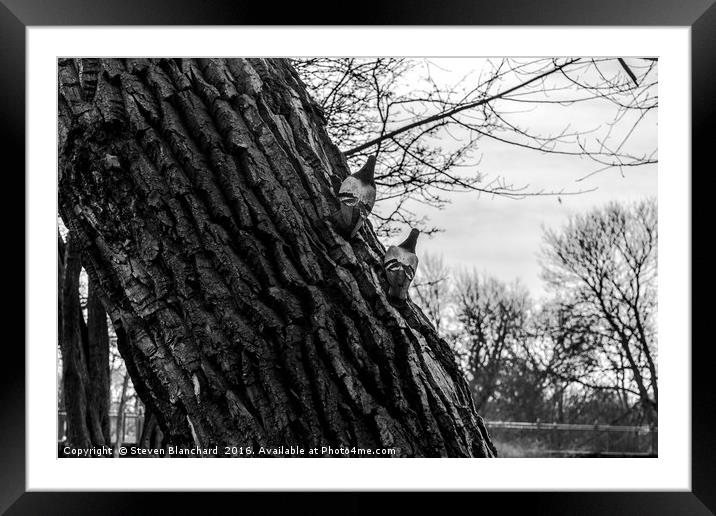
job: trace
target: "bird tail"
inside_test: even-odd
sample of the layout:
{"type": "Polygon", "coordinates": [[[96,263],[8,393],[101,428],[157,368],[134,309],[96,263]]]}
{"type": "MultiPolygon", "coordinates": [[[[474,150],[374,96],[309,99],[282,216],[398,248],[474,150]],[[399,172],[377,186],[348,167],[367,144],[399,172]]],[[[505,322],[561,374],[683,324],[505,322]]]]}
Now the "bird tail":
{"type": "Polygon", "coordinates": [[[332,213],[329,217],[336,229],[347,239],[352,239],[358,231],[362,225],[363,220],[360,215],[360,210],[342,205],[339,209],[332,213]]]}
{"type": "Polygon", "coordinates": [[[364,203],[361,203],[358,212],[354,218],[355,220],[355,225],[353,230],[351,234],[351,238],[355,236],[360,228],[362,227],[364,223],[368,218],[370,211],[364,203]]]}
{"type": "Polygon", "coordinates": [[[388,291],[388,296],[393,299],[403,301],[405,301],[407,297],[407,290],[402,288],[399,286],[395,286],[391,285],[388,291]]]}
{"type": "Polygon", "coordinates": [[[353,239],[363,225],[363,220],[360,216],[353,223],[353,227],[350,233],[350,237],[349,238],[353,239]]]}
{"type": "Polygon", "coordinates": [[[342,218],[341,215],[341,208],[338,208],[338,209],[331,213],[328,217],[329,220],[335,223],[336,223],[340,222],[342,218]]]}

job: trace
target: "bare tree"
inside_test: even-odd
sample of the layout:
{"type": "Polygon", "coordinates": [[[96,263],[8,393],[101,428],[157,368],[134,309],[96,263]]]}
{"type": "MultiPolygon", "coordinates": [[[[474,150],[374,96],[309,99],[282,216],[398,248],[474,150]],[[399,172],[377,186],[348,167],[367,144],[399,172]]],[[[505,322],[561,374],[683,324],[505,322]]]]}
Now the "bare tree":
{"type": "Polygon", "coordinates": [[[530,149],[539,154],[557,154],[593,160],[596,164],[594,172],[574,180],[583,181],[590,175],[614,167],[622,172],[628,168],[657,163],[656,148],[645,153],[632,143],[641,130],[653,131],[656,123],[657,92],[656,61],[651,59],[575,58],[515,59],[474,59],[475,70],[452,82],[441,79],[441,67],[431,60],[383,58],[366,59],[344,58],[316,58],[292,61],[317,102],[315,107],[327,123],[327,129],[353,165],[365,160],[366,154],[377,154],[379,164],[376,182],[382,192],[373,216],[378,232],[388,234],[400,230],[402,225],[419,225],[425,233],[438,230],[414,214],[416,202],[442,209],[447,203],[446,192],[470,192],[519,198],[529,195],[578,194],[590,188],[544,190],[531,188],[529,184],[515,184],[498,172],[481,170],[479,142],[486,138],[511,146],[530,149]],[[603,119],[590,118],[587,126],[573,127],[574,112],[600,105],[605,114],[603,119]],[[535,117],[568,121],[562,126],[548,129],[531,127],[529,123],[535,117]]]}
{"type": "Polygon", "coordinates": [[[594,331],[595,317],[574,317],[573,307],[559,295],[532,311],[529,327],[529,337],[518,351],[519,357],[539,380],[540,388],[544,395],[552,399],[551,407],[552,419],[558,421],[611,422],[632,412],[632,404],[624,403],[622,380],[624,372],[610,366],[608,359],[603,353],[604,337],[594,331]],[[615,404],[619,406],[615,414],[615,404]]]}
{"type": "Polygon", "coordinates": [[[582,375],[582,381],[594,388],[613,389],[621,392],[627,405],[635,398],[650,425],[656,428],[658,403],[656,321],[657,303],[657,206],[654,198],[628,206],[612,204],[584,215],[573,217],[561,231],[546,231],[542,253],[543,277],[553,289],[563,292],[562,306],[565,319],[582,329],[570,333],[573,345],[583,347],[582,360],[588,360],[581,369],[590,374],[582,375]]]}
{"type": "Polygon", "coordinates": [[[514,354],[515,350],[525,338],[528,314],[529,298],[525,288],[518,283],[507,285],[492,277],[483,277],[472,273],[462,275],[457,282],[456,291],[456,302],[458,306],[458,317],[463,326],[461,348],[463,356],[463,362],[469,375],[477,406],[482,408],[495,395],[501,376],[506,372],[506,364],[514,354]]]}

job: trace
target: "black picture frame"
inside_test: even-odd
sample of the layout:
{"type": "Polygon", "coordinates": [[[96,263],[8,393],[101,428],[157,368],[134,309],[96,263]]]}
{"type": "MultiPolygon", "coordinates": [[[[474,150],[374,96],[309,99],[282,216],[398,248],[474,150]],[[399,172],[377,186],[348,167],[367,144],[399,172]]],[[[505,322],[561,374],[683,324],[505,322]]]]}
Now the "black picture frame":
{"type": "MultiPolygon", "coordinates": [[[[716,52],[716,7],[713,0],[540,0],[410,2],[406,0],[382,3],[369,1],[354,6],[350,13],[340,14],[332,7],[297,2],[280,7],[257,1],[217,0],[210,4],[197,0],[93,0],[0,0],[0,144],[3,148],[1,168],[8,198],[17,200],[19,207],[4,201],[6,227],[2,234],[15,252],[9,252],[16,261],[9,275],[19,281],[18,269],[33,274],[24,251],[25,229],[19,222],[20,213],[24,214],[24,193],[25,147],[25,28],[33,25],[236,25],[267,24],[394,25],[556,25],[687,26],[691,28],[692,169],[707,175],[708,152],[714,141],[714,90],[711,86],[716,52]]],[[[364,513],[382,505],[385,493],[350,494],[337,501],[334,494],[322,493],[306,504],[306,494],[296,493],[268,497],[250,493],[89,493],[71,492],[55,493],[25,492],[25,370],[24,331],[12,338],[10,328],[25,317],[24,285],[12,286],[12,278],[4,278],[15,309],[24,313],[13,317],[6,311],[5,348],[0,356],[0,415],[0,512],[10,515],[31,514],[123,514],[127,515],[156,513],[151,506],[162,507],[161,513],[194,513],[216,506],[216,497],[235,509],[256,500],[267,515],[289,506],[292,513],[335,512],[339,503],[343,513],[364,513]]],[[[692,338],[692,491],[686,492],[555,492],[450,494],[450,506],[475,503],[475,507],[499,506],[501,514],[517,507],[534,514],[637,515],[716,514],[716,449],[714,435],[714,395],[712,343],[707,339],[692,338]]],[[[709,219],[705,201],[699,203],[699,196],[709,195],[709,189],[693,185],[699,175],[692,172],[692,236],[709,219]]],[[[709,303],[699,303],[692,295],[692,336],[708,324],[709,303]]],[[[709,274],[699,276],[698,288],[705,290],[711,286],[709,274]]],[[[427,508],[423,493],[414,493],[410,500],[427,508]]],[[[692,246],[692,266],[697,264],[692,246]]]]}

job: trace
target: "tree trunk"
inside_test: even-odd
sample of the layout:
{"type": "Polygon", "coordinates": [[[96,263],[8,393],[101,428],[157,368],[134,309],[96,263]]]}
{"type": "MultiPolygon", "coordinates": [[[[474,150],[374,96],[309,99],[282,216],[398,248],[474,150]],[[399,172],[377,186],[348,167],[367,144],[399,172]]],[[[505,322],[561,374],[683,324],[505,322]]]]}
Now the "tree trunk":
{"type": "Polygon", "coordinates": [[[115,424],[116,429],[113,450],[113,457],[119,457],[119,449],[123,443],[125,420],[125,414],[126,398],[129,379],[129,375],[125,372],[124,376],[118,404],[117,414],[115,424]]]}
{"type": "Polygon", "coordinates": [[[57,318],[58,324],[58,346],[63,342],[63,307],[64,288],[65,266],[65,244],[58,230],[58,247],[57,251],[58,261],[58,291],[57,302],[58,314],[57,318]]]}
{"type": "Polygon", "coordinates": [[[383,248],[369,224],[350,242],[335,232],[328,219],[338,208],[336,189],[349,172],[345,160],[323,129],[302,84],[286,61],[253,59],[106,59],[85,75],[81,61],[59,60],[60,201],[63,221],[82,236],[85,269],[101,290],[105,309],[126,334],[119,348],[137,391],[174,444],[269,446],[396,448],[399,456],[493,456],[495,452],[450,349],[412,302],[399,311],[386,300],[387,285],[382,268],[383,248]]]}
{"type": "Polygon", "coordinates": [[[61,339],[60,343],[62,359],[62,374],[64,401],[66,415],[68,444],[82,449],[91,446],[91,438],[87,423],[87,394],[86,389],[88,378],[84,355],[83,334],[82,326],[84,322],[82,316],[79,295],[79,282],[81,266],[78,243],[71,233],[68,236],[68,241],[64,248],[64,267],[62,293],[61,339]]]}
{"type": "MultiPolygon", "coordinates": [[[[139,443],[141,447],[150,450],[165,449],[164,436],[157,419],[153,412],[145,411],[145,416],[139,443]]],[[[153,452],[150,456],[155,456],[153,452]]]]}
{"type": "Polygon", "coordinates": [[[110,424],[109,417],[110,395],[109,350],[109,338],[107,322],[107,315],[97,293],[97,288],[91,280],[88,286],[87,312],[88,342],[87,364],[88,372],[88,412],[90,429],[93,442],[102,445],[110,443],[110,424]]]}

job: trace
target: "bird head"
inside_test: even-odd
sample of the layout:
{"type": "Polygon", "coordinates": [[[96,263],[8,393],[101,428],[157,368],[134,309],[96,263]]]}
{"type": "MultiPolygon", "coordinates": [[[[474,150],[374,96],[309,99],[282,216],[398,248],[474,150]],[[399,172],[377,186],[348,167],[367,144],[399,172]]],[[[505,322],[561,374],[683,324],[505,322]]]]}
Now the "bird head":
{"type": "Polygon", "coordinates": [[[365,183],[374,184],[374,174],[376,161],[376,157],[373,155],[369,156],[367,161],[360,170],[352,175],[365,183]]]}
{"type": "Polygon", "coordinates": [[[413,228],[408,236],[405,241],[397,246],[410,252],[415,253],[416,244],[418,236],[420,231],[414,228],[413,228]]]}

